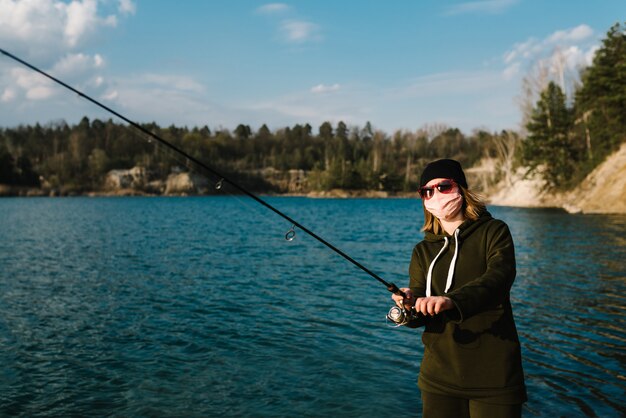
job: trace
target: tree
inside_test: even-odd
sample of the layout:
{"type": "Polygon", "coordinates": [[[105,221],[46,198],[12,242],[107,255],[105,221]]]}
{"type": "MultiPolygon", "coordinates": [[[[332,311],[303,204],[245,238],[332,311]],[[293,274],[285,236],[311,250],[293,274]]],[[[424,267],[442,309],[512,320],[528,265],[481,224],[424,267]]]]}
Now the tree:
{"type": "Polygon", "coordinates": [[[259,129],[256,135],[257,138],[263,141],[269,140],[271,136],[271,132],[265,123],[259,129]]]}
{"type": "Polygon", "coordinates": [[[338,138],[345,139],[347,140],[348,136],[348,129],[346,125],[343,121],[339,121],[335,132],[335,136],[338,138]]]}
{"type": "Polygon", "coordinates": [[[0,184],[13,184],[15,180],[16,176],[15,169],[15,162],[13,157],[4,145],[0,145],[0,184]]]}
{"type": "Polygon", "coordinates": [[[89,173],[95,184],[104,176],[108,170],[109,166],[109,159],[105,151],[101,149],[96,148],[91,153],[88,158],[88,167],[89,173]]]}
{"type": "Polygon", "coordinates": [[[571,177],[575,160],[574,150],[570,143],[569,132],[572,124],[571,111],[567,108],[564,94],[559,86],[551,81],[545,90],[541,93],[540,98],[532,112],[531,119],[527,125],[527,129],[529,134],[523,144],[523,160],[529,168],[529,173],[539,173],[553,187],[564,186],[571,177]]]}
{"type": "MultiPolygon", "coordinates": [[[[459,160],[463,160],[462,155],[463,149],[465,142],[465,137],[458,128],[450,128],[433,138],[429,145],[429,155],[432,159],[439,158],[453,158],[459,160]]],[[[461,161],[463,164],[465,161],[461,161]]]]}
{"type": "Polygon", "coordinates": [[[610,152],[614,151],[619,145],[626,140],[626,25],[615,24],[609,31],[601,46],[596,52],[592,65],[585,70],[582,75],[582,86],[576,94],[575,112],[577,125],[583,127],[583,136],[588,158],[593,159],[599,162],[610,152]]]}
{"type": "Polygon", "coordinates": [[[251,134],[251,128],[247,125],[240,124],[236,127],[235,132],[235,136],[239,139],[248,139],[251,134]]]}
{"type": "Polygon", "coordinates": [[[27,156],[21,156],[17,158],[15,166],[17,174],[17,184],[24,186],[33,187],[38,187],[40,184],[39,176],[33,169],[32,164],[30,160],[27,156]]]}
{"type": "Polygon", "coordinates": [[[361,132],[360,137],[364,140],[370,140],[373,136],[373,129],[371,123],[372,122],[367,121],[364,127],[361,132]]]}
{"type": "Polygon", "coordinates": [[[328,122],[324,122],[319,128],[319,135],[322,139],[327,140],[332,138],[333,134],[333,130],[332,125],[328,122]]]}

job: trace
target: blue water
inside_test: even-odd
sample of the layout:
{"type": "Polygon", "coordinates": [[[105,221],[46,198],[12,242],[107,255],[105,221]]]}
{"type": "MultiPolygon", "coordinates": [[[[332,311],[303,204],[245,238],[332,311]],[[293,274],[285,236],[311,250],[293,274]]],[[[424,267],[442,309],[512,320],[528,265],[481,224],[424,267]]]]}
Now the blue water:
{"type": "MultiPolygon", "coordinates": [[[[417,416],[421,405],[415,379],[422,353],[419,330],[387,327],[384,318],[391,302],[385,287],[299,230],[294,242],[283,239],[291,225],[249,199],[232,197],[164,198],[0,198],[0,416],[349,416],[374,417],[417,416]]],[[[550,417],[619,416],[626,415],[626,217],[570,215],[556,211],[492,207],[490,212],[510,224],[517,248],[518,276],[511,295],[523,347],[524,364],[530,400],[524,407],[524,416],[550,417]]],[[[344,200],[275,197],[266,199],[386,279],[404,286],[411,248],[421,238],[419,201],[406,199],[344,200]]]]}

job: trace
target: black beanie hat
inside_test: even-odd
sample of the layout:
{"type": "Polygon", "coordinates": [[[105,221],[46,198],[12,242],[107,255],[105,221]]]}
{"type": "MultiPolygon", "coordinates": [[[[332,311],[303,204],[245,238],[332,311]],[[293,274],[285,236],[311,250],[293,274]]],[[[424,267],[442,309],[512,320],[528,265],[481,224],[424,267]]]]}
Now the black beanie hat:
{"type": "Polygon", "coordinates": [[[424,186],[433,179],[438,178],[452,179],[458,184],[468,189],[468,187],[465,175],[459,162],[451,159],[442,159],[429,163],[425,168],[420,179],[420,187],[424,186]]]}

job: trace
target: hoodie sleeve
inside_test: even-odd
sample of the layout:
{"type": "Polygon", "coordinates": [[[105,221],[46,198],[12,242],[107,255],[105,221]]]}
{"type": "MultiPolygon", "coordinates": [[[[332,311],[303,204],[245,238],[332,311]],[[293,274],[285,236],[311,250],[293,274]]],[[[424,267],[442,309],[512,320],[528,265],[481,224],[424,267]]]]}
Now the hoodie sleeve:
{"type": "Polygon", "coordinates": [[[453,290],[446,295],[453,301],[457,308],[449,312],[448,317],[452,320],[460,322],[476,314],[501,304],[507,299],[516,274],[514,247],[513,241],[508,226],[500,221],[493,224],[486,232],[481,240],[486,253],[486,270],[483,274],[461,287],[453,290]]]}
{"type": "Polygon", "coordinates": [[[413,293],[417,297],[421,297],[425,296],[426,282],[426,275],[424,272],[424,270],[420,264],[420,258],[418,252],[418,246],[414,247],[409,267],[409,279],[410,277],[409,287],[413,293]]]}
{"type": "MultiPolygon", "coordinates": [[[[413,250],[409,268],[409,286],[415,297],[421,297],[425,295],[426,279],[425,275],[419,261],[420,259],[418,254],[417,245],[413,250]]],[[[427,318],[419,313],[413,320],[405,325],[410,328],[419,328],[425,325],[427,318]]]]}

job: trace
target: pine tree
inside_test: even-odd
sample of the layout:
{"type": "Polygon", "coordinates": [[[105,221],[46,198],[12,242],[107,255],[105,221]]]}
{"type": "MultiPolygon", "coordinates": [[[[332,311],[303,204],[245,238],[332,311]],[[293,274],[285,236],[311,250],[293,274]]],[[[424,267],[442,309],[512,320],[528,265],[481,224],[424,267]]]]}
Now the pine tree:
{"type": "Polygon", "coordinates": [[[626,25],[615,24],[608,32],[601,47],[597,50],[592,65],[585,70],[582,75],[582,86],[576,95],[576,121],[581,129],[588,156],[599,162],[609,153],[615,150],[620,144],[626,140],[626,25]]]}
{"type": "Polygon", "coordinates": [[[571,112],[566,105],[566,98],[560,87],[551,81],[548,86],[541,94],[540,98],[532,112],[531,119],[527,125],[527,129],[529,134],[523,144],[523,158],[525,163],[529,168],[530,173],[539,172],[551,187],[561,187],[567,185],[567,181],[571,178],[573,164],[576,160],[575,150],[571,143],[569,134],[572,123],[571,112]]]}

